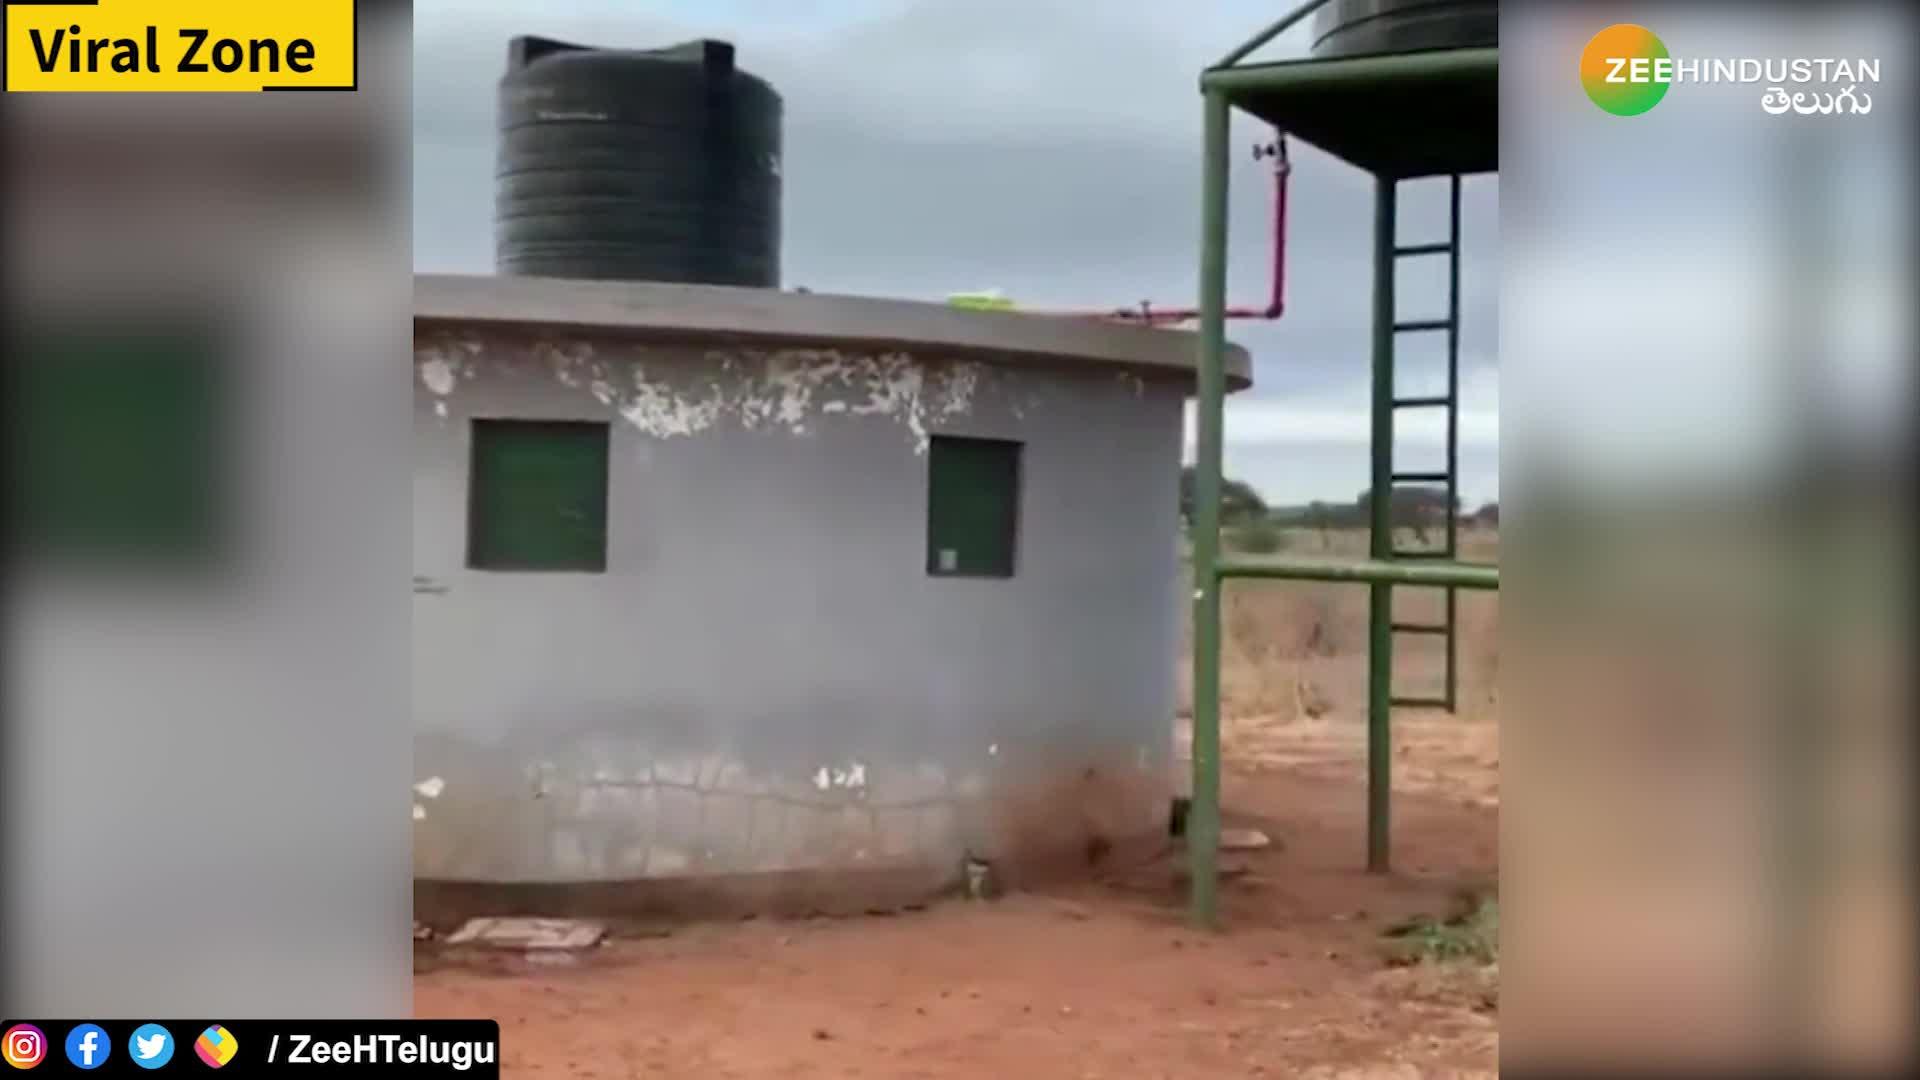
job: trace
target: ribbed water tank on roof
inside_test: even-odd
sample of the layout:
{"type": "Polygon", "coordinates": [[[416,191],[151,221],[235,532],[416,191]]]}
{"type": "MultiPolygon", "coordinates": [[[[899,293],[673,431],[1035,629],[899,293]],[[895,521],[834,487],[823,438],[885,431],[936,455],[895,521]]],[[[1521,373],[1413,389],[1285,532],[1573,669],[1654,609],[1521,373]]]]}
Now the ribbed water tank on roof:
{"type": "Polygon", "coordinates": [[[732,45],[706,39],[656,51],[602,49],[522,36],[510,43],[508,69],[499,86],[499,158],[496,173],[496,266],[511,275],[775,287],[779,286],[782,101],[769,83],[735,67],[732,45]]]}
{"type": "Polygon", "coordinates": [[[1457,48],[1489,47],[1498,45],[1498,0],[1332,0],[1316,12],[1313,22],[1313,57],[1320,59],[1457,48]]]}

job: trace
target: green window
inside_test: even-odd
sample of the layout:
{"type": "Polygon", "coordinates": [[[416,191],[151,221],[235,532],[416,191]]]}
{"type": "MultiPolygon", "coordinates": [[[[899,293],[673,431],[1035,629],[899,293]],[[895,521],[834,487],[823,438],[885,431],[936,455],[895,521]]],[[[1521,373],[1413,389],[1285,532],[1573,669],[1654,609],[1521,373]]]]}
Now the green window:
{"type": "Polygon", "coordinates": [[[0,395],[7,404],[9,499],[26,553],[58,562],[124,563],[152,568],[208,564],[226,552],[229,500],[226,442],[231,426],[228,374],[220,363],[217,340],[193,330],[120,328],[109,321],[91,328],[34,329],[25,333],[0,395]]]}
{"type": "Polygon", "coordinates": [[[605,423],[481,419],[473,421],[468,530],[468,567],[491,570],[600,572],[605,571],[609,430],[605,423]]]}
{"type": "Polygon", "coordinates": [[[929,499],[927,572],[935,576],[1013,577],[1018,521],[1021,443],[973,438],[933,437],[929,453],[929,499]]]}

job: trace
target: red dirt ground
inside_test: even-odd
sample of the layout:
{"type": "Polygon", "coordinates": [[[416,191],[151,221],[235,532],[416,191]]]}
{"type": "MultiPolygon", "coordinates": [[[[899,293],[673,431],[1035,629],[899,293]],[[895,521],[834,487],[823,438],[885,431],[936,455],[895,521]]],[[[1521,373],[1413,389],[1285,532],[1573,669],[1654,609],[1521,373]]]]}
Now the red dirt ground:
{"type": "Polygon", "coordinates": [[[1225,856],[1245,872],[1223,883],[1224,932],[1198,933],[1183,925],[1184,883],[1172,855],[1091,883],[988,902],[954,901],[897,916],[727,923],[676,928],[662,937],[616,940],[581,968],[504,975],[450,967],[416,977],[415,1010],[422,1017],[487,1016],[502,1022],[504,1072],[511,1077],[891,1077],[1492,1076],[1497,1068],[1497,969],[1388,968],[1380,954],[1380,930],[1409,914],[1446,914],[1457,889],[1487,887],[1497,878],[1498,730],[1491,722],[1397,719],[1394,875],[1363,873],[1364,813],[1361,727],[1352,721],[1237,725],[1229,747],[1228,824],[1257,825],[1277,841],[1267,850],[1225,856]]]}

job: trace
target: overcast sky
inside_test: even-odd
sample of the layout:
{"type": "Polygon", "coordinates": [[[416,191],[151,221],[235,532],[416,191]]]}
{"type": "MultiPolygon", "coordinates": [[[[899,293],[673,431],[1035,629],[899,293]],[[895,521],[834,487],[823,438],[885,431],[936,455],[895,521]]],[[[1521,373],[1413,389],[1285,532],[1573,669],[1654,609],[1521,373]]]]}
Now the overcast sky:
{"type": "MultiPolygon", "coordinates": [[[[414,251],[418,271],[490,273],[494,94],[509,37],[532,32],[599,46],[653,48],[704,35],[733,41],[741,66],[770,80],[785,99],[783,284],[833,292],[938,300],[951,292],[995,288],[1029,306],[1191,305],[1196,292],[1199,158],[1198,72],[1275,17],[1275,5],[1247,0],[1184,4],[1147,0],[586,0],[540,6],[497,0],[416,0],[414,7],[414,251]]],[[[1371,179],[1359,170],[1295,143],[1287,315],[1277,324],[1231,323],[1229,335],[1253,353],[1256,387],[1228,401],[1226,468],[1277,502],[1351,498],[1366,486],[1371,179]]],[[[1461,456],[1462,494],[1469,506],[1498,495],[1497,178],[1468,181],[1464,217],[1461,456]]],[[[1265,302],[1271,180],[1249,152],[1266,131],[1241,116],[1234,129],[1232,302],[1265,302]]],[[[1403,187],[1400,233],[1407,241],[1445,237],[1445,181],[1403,187]]],[[[1435,469],[1443,454],[1438,414],[1403,413],[1397,452],[1403,470],[1435,469]]],[[[1399,279],[1404,317],[1443,314],[1445,274],[1408,268],[1399,279]]],[[[1440,349],[1402,344],[1402,391],[1432,391],[1443,374],[1440,349]]],[[[1262,56],[1303,53],[1305,33],[1292,33],[1262,56]]]]}

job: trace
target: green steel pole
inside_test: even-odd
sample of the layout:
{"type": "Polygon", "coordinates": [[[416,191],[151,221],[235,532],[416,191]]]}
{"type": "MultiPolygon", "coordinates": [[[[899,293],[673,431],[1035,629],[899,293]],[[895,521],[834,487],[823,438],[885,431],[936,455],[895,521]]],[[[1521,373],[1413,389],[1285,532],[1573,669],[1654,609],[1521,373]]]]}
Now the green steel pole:
{"type": "Polygon", "coordinates": [[[1221,578],[1252,578],[1341,583],[1383,584],[1433,588],[1495,590],[1499,589],[1499,568],[1493,565],[1415,561],[1338,561],[1305,558],[1263,557],[1258,560],[1225,560],[1219,563],[1217,573],[1221,578]]]}
{"type": "MultiPolygon", "coordinates": [[[[1384,562],[1393,558],[1394,370],[1396,180],[1382,175],[1376,178],[1373,267],[1370,546],[1371,559],[1384,562]]],[[[1392,585],[1378,582],[1370,586],[1369,619],[1368,774],[1368,870],[1386,872],[1390,862],[1392,635],[1392,585]]]]}
{"type": "MultiPolygon", "coordinates": [[[[1459,346],[1461,325],[1460,278],[1462,223],[1461,218],[1462,178],[1457,174],[1450,177],[1449,201],[1448,276],[1447,386],[1446,449],[1446,547],[1448,559],[1458,559],[1459,486],[1458,435],[1460,406],[1459,393],[1459,346]]],[[[1458,712],[1458,594],[1449,587],[1444,595],[1445,652],[1444,699],[1448,713],[1458,712]]]]}
{"type": "Polygon", "coordinates": [[[1209,929],[1217,924],[1216,888],[1217,850],[1220,828],[1220,579],[1217,575],[1224,397],[1225,307],[1227,260],[1229,102],[1222,93],[1204,94],[1203,200],[1199,300],[1200,317],[1193,542],[1193,642],[1192,801],[1187,823],[1191,916],[1195,925],[1209,929]]]}
{"type": "Polygon", "coordinates": [[[1436,78],[1478,75],[1498,71],[1499,47],[1452,49],[1312,61],[1286,61],[1236,67],[1216,67],[1201,73],[1202,92],[1222,92],[1231,96],[1250,95],[1278,91],[1297,91],[1304,83],[1319,92],[1338,88],[1389,87],[1436,78]]]}

